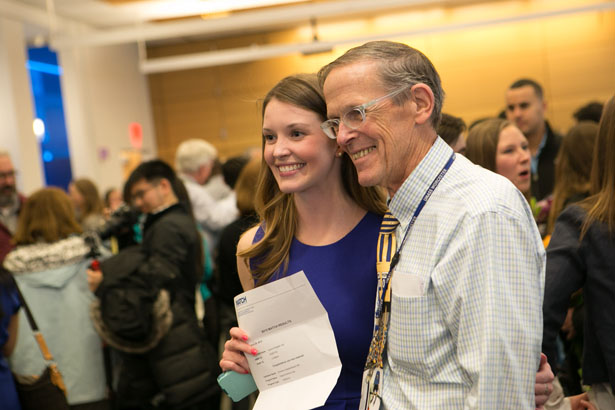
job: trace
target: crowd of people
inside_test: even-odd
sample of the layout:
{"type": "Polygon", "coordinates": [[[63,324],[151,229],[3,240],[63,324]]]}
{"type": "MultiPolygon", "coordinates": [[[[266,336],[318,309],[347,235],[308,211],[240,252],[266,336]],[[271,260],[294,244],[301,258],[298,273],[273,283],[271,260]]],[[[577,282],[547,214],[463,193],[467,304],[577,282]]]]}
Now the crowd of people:
{"type": "MultiPolygon", "coordinates": [[[[233,301],[235,295],[303,270],[329,317],[342,364],[341,375],[322,409],[615,409],[615,366],[615,273],[615,96],[604,104],[591,103],[574,112],[577,123],[562,137],[547,122],[545,94],[540,84],[530,79],[515,80],[504,93],[505,110],[498,116],[476,120],[469,126],[453,113],[442,113],[444,93],[437,70],[422,52],[400,43],[377,41],[353,48],[314,74],[297,74],[284,78],[265,95],[262,108],[262,148],[259,155],[248,154],[221,161],[214,146],[200,138],[184,140],[176,150],[174,167],[158,158],[142,163],[130,174],[122,189],[108,189],[102,198],[95,183],[85,177],[73,180],[66,191],[45,187],[25,197],[16,191],[16,173],[8,153],[0,150],[0,389],[3,410],[21,409],[13,374],[41,375],[46,365],[22,309],[18,289],[29,306],[64,378],[70,409],[219,409],[222,395],[215,379],[221,371],[250,372],[247,356],[260,354],[248,333],[236,326],[233,301]]],[[[247,399],[231,405],[237,410],[250,408],[247,399]]]]}

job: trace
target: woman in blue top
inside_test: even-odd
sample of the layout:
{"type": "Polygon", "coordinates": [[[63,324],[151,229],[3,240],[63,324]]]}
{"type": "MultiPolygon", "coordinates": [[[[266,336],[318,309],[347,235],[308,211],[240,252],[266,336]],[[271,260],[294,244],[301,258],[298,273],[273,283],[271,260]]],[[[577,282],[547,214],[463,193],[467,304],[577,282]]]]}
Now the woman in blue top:
{"type": "MultiPolygon", "coordinates": [[[[386,209],[383,195],[378,189],[360,187],[351,159],[340,151],[335,141],[327,138],[319,126],[326,118],[326,106],[315,75],[298,75],[284,78],[266,95],[263,106],[263,159],[255,203],[261,222],[243,235],[238,246],[238,270],[244,291],[303,269],[326,311],[333,327],[343,370],[323,409],[356,409],[359,404],[362,374],[372,334],[376,284],[376,245],[380,223],[386,209]]],[[[246,373],[250,369],[242,352],[249,353],[253,350],[245,341],[248,335],[240,329],[233,328],[220,364],[223,369],[246,373]]]]}
{"type": "Polygon", "coordinates": [[[0,265],[0,396],[2,404],[2,409],[9,410],[20,410],[20,406],[12,374],[6,358],[11,355],[15,345],[17,333],[18,319],[18,312],[20,304],[14,280],[12,276],[5,268],[0,265]]]}

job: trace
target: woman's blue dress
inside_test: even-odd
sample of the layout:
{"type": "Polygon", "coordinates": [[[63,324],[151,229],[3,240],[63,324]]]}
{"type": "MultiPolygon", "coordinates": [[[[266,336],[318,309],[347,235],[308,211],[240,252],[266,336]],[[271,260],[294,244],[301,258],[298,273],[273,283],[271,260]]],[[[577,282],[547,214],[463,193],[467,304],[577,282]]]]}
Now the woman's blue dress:
{"type": "MultiPolygon", "coordinates": [[[[324,406],[318,409],[335,410],[354,410],[358,408],[360,399],[362,375],[372,335],[375,299],[377,283],[376,264],[376,247],[382,216],[368,212],[356,226],[342,239],[332,244],[324,246],[308,246],[294,239],[291,245],[287,273],[292,274],[303,270],[306,276],[327,312],[334,332],[342,365],[342,369],[336,385],[324,406]]],[[[254,239],[255,243],[261,239],[264,232],[259,228],[254,239]]]]}

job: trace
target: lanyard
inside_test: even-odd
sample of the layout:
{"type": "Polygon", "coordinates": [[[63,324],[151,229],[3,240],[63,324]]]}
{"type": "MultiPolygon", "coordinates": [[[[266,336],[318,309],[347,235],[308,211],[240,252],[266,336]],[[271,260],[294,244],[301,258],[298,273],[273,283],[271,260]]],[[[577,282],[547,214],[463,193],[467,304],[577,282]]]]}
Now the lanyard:
{"type": "Polygon", "coordinates": [[[403,239],[391,260],[388,272],[379,272],[379,279],[377,301],[374,323],[374,330],[369,353],[363,375],[361,394],[360,409],[379,410],[381,401],[381,385],[383,381],[383,361],[386,351],[386,345],[390,307],[390,290],[392,274],[401,256],[401,251],[407,240],[410,231],[425,205],[440,182],[450,168],[455,158],[455,153],[452,153],[449,159],[423,196],[413,215],[405,232],[403,239]]]}
{"type": "MultiPolygon", "coordinates": [[[[377,308],[375,314],[375,330],[378,330],[378,324],[379,320],[382,315],[382,310],[390,304],[390,301],[385,301],[385,295],[390,294],[388,292],[393,272],[401,256],[401,251],[407,240],[410,231],[424,207],[434,191],[450,168],[455,159],[455,153],[453,152],[447,162],[431,184],[423,196],[413,215],[405,232],[402,241],[391,260],[389,272],[385,273],[383,278],[382,291],[378,293],[377,308]]],[[[384,337],[386,341],[386,333],[384,337]]]]}

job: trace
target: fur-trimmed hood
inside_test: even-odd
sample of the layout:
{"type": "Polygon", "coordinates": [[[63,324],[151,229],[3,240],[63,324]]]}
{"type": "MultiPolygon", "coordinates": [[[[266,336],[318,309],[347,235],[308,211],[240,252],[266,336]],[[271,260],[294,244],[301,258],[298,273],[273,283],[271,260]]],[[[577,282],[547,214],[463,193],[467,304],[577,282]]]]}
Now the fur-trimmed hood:
{"type": "Polygon", "coordinates": [[[91,303],[90,310],[90,315],[95,329],[102,339],[111,346],[123,352],[134,354],[144,353],[154,348],[167,333],[171,327],[173,320],[173,316],[170,305],[170,296],[167,290],[161,290],[157,298],[152,307],[153,315],[153,322],[152,331],[148,340],[136,342],[124,339],[118,335],[111,332],[103,321],[100,303],[100,299],[96,299],[91,303]]]}
{"type": "Polygon", "coordinates": [[[85,275],[85,271],[89,263],[88,254],[90,250],[81,236],[75,236],[52,243],[41,243],[20,246],[9,253],[4,261],[4,267],[10,271],[20,282],[35,288],[54,288],[59,289],[63,288],[77,275],[85,275]]]}
{"type": "Polygon", "coordinates": [[[32,272],[36,272],[58,268],[63,266],[77,263],[85,259],[90,251],[90,247],[86,243],[82,236],[73,236],[51,243],[37,243],[29,245],[21,245],[9,253],[4,261],[4,267],[16,275],[32,272]]]}

